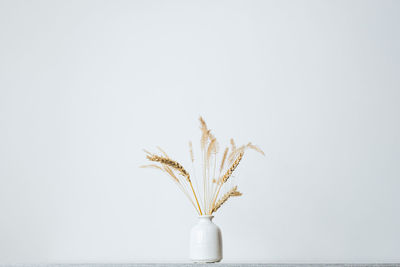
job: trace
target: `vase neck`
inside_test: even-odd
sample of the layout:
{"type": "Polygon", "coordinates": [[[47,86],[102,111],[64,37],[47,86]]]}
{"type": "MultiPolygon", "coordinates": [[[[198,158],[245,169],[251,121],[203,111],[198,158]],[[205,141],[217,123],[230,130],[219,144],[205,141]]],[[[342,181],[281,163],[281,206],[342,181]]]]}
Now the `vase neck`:
{"type": "Polygon", "coordinates": [[[211,222],[214,217],[215,216],[209,215],[201,215],[197,217],[200,219],[198,220],[203,221],[209,221],[211,222]]]}

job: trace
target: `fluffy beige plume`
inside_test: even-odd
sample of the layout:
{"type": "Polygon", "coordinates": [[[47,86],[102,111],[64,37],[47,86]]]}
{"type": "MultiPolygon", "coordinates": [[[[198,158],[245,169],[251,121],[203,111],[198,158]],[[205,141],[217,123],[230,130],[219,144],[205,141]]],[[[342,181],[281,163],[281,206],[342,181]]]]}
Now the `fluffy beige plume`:
{"type": "Polygon", "coordinates": [[[211,213],[213,213],[217,211],[230,197],[234,197],[241,196],[242,194],[241,192],[237,191],[237,186],[235,186],[230,190],[218,200],[218,202],[214,205],[211,213]]]}

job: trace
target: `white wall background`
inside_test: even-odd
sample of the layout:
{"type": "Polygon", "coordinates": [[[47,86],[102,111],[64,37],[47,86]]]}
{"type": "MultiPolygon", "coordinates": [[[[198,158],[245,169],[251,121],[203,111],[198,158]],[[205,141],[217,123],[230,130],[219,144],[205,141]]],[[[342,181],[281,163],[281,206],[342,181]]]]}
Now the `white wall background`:
{"type": "Polygon", "coordinates": [[[154,149],[158,144],[180,161],[188,162],[187,141],[198,139],[198,116],[202,114],[220,141],[235,137],[238,143],[255,142],[267,152],[266,158],[249,152],[238,170],[239,186],[244,195],[223,207],[214,220],[223,230],[225,261],[298,262],[400,262],[400,139],[400,1],[88,1],[0,1],[0,263],[23,262],[92,262],[177,261],[187,259],[189,230],[197,220],[191,206],[167,177],[155,171],[137,168],[145,162],[143,148],[154,149]]]}

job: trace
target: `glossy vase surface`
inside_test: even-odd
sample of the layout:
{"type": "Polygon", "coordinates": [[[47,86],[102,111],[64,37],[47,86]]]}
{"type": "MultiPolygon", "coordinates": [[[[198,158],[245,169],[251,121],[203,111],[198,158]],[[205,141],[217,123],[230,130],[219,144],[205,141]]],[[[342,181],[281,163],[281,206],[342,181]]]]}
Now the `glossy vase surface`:
{"type": "Polygon", "coordinates": [[[221,232],[218,226],[213,223],[212,220],[214,216],[208,215],[198,216],[198,221],[196,225],[191,229],[190,238],[190,259],[194,262],[217,262],[221,261],[222,257],[222,239],[221,232]]]}

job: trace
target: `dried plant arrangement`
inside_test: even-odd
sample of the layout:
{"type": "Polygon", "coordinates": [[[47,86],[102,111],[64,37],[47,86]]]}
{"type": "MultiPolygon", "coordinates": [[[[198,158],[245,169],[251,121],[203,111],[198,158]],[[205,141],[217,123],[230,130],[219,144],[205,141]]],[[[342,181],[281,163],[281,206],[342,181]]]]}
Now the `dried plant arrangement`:
{"type": "Polygon", "coordinates": [[[152,168],[160,170],[169,175],[182,191],[189,200],[196,211],[199,215],[211,215],[217,211],[226,201],[232,197],[237,197],[243,194],[237,190],[237,186],[231,183],[234,172],[243,158],[246,150],[251,149],[264,155],[264,152],[257,146],[250,143],[237,147],[233,139],[230,140],[230,147],[226,147],[221,155],[219,155],[219,144],[216,138],[211,132],[203,118],[199,117],[201,131],[200,148],[202,176],[197,178],[195,170],[195,157],[192,142],[189,142],[189,148],[190,158],[192,165],[192,175],[178,162],[170,158],[165,151],[158,147],[159,155],[145,150],[146,158],[154,164],[140,166],[143,168],[152,168]]]}

